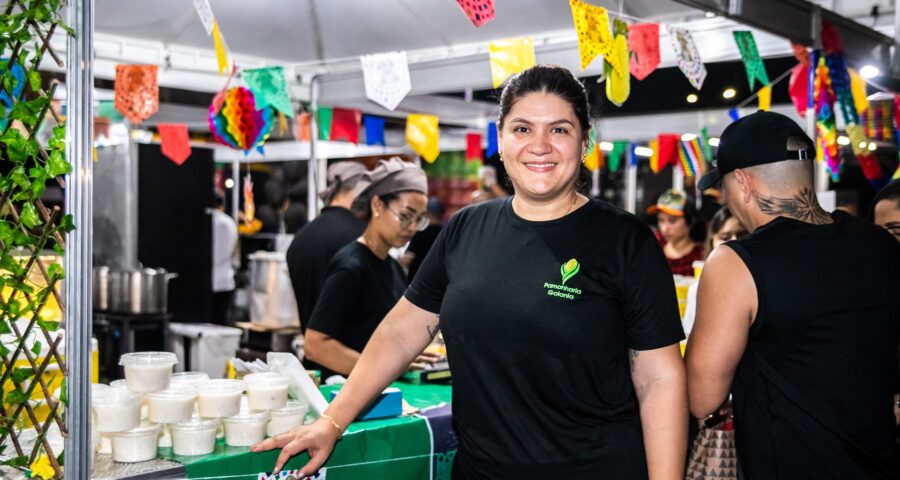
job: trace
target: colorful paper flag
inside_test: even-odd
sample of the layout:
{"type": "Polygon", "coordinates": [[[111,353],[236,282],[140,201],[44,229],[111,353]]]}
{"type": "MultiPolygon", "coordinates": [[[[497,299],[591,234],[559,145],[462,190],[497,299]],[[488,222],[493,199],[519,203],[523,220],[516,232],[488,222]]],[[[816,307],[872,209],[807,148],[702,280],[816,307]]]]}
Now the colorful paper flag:
{"type": "Polygon", "coordinates": [[[583,163],[588,170],[593,172],[599,169],[603,163],[603,152],[599,145],[599,141],[596,134],[596,129],[592,128],[590,132],[590,144],[583,163]]]}
{"type": "Polygon", "coordinates": [[[798,113],[801,117],[805,116],[808,106],[808,92],[809,76],[808,67],[799,63],[792,68],[789,84],[789,93],[791,100],[795,107],[798,113]]]}
{"type": "Polygon", "coordinates": [[[728,110],[728,114],[732,121],[736,121],[741,118],[740,117],[740,113],[739,109],[735,107],[728,110]]]}
{"type": "Polygon", "coordinates": [[[157,111],[159,106],[158,90],[158,66],[154,65],[116,65],[115,94],[114,103],[117,110],[121,113],[133,124],[138,124],[147,119],[157,111]]]}
{"type": "Polygon", "coordinates": [[[179,166],[183,164],[191,154],[191,149],[188,132],[187,125],[183,124],[156,124],[160,137],[161,148],[162,154],[179,166]]]}
{"type": "Polygon", "coordinates": [[[486,150],[485,155],[489,158],[497,154],[499,150],[498,145],[498,139],[497,122],[489,122],[487,128],[487,146],[486,150]]]}
{"type": "Polygon", "coordinates": [[[363,72],[366,95],[372,101],[388,109],[393,111],[411,90],[411,84],[406,51],[401,52],[390,52],[364,56],[360,57],[363,72]]]}
{"type": "Polygon", "coordinates": [[[667,29],[677,60],[678,67],[686,77],[695,89],[700,90],[706,77],[707,72],[691,35],[689,31],[678,27],[667,25],[667,29]]]}
{"type": "Polygon", "coordinates": [[[223,75],[228,69],[227,49],[226,49],[224,40],[217,22],[214,20],[212,31],[218,67],[219,75],[223,75]]]}
{"type": "Polygon", "coordinates": [[[243,180],[244,210],[244,220],[247,225],[251,225],[255,218],[255,203],[254,199],[252,179],[248,171],[243,180]]]}
{"type": "Polygon", "coordinates": [[[493,41],[489,43],[489,57],[493,87],[497,88],[509,77],[533,66],[535,62],[534,46],[531,37],[521,37],[509,39],[493,41]]]}
{"type": "Polygon", "coordinates": [[[771,106],[771,87],[768,85],[764,85],[759,89],[758,94],[758,110],[768,111],[771,106]]]}
{"type": "Polygon", "coordinates": [[[619,73],[626,67],[619,63],[619,59],[613,54],[614,40],[609,24],[607,9],[576,0],[570,0],[570,4],[574,26],[577,32],[582,71],[586,69],[599,54],[619,73]]]}
{"type": "Polygon", "coordinates": [[[768,85],[770,82],[763,62],[759,54],[755,40],[751,31],[734,31],[733,35],[738,47],[743,62],[750,87],[750,90],[754,90],[756,79],[763,85],[768,85]]]}
{"type": "Polygon", "coordinates": [[[330,107],[318,107],[317,114],[317,122],[318,136],[319,140],[329,140],[331,137],[331,132],[333,116],[333,109],[330,107]]]}
{"type": "Polygon", "coordinates": [[[685,176],[694,176],[695,172],[693,169],[693,162],[689,156],[689,152],[687,146],[687,142],[680,141],[678,142],[679,166],[685,176]]]}
{"type": "Polygon", "coordinates": [[[645,78],[657,68],[660,62],[659,25],[652,23],[650,24],[639,24],[629,26],[628,48],[633,54],[630,59],[629,71],[638,80],[642,80],[645,78]]]}
{"type": "Polygon", "coordinates": [[[422,114],[411,114],[407,117],[406,132],[406,139],[409,144],[416,153],[424,158],[428,163],[434,163],[440,152],[439,145],[439,121],[438,116],[422,114]]]}
{"type": "Polygon", "coordinates": [[[293,119],[294,115],[283,67],[278,66],[242,70],[243,78],[249,89],[255,94],[257,110],[269,106],[293,119]]]}
{"type": "Polygon", "coordinates": [[[383,118],[368,115],[364,117],[364,121],[366,140],[366,145],[379,145],[386,146],[384,130],[385,126],[385,119],[383,118]]]}
{"type": "Polygon", "coordinates": [[[212,34],[215,22],[215,18],[208,0],[194,0],[193,3],[196,11],[208,35],[212,34]]]}
{"type": "Polygon", "coordinates": [[[660,165],[659,156],[659,143],[658,139],[652,139],[648,141],[648,146],[652,151],[651,155],[649,159],[649,164],[651,171],[655,174],[659,173],[662,168],[660,165]]]}
{"type": "Polygon", "coordinates": [[[482,160],[482,147],[481,149],[482,139],[481,134],[475,133],[468,133],[466,136],[466,160],[482,160]]]}
{"type": "Polygon", "coordinates": [[[334,108],[333,111],[329,139],[332,141],[345,140],[354,144],[358,144],[359,131],[362,114],[359,110],[352,109],[334,108]]]}
{"type": "Polygon", "coordinates": [[[458,4],[466,16],[476,27],[480,27],[494,19],[495,13],[494,4],[494,0],[457,0],[458,4]]]}
{"type": "Polygon", "coordinates": [[[608,155],[608,164],[610,172],[616,172],[619,168],[622,162],[622,158],[628,149],[629,145],[629,141],[615,141],[613,144],[613,148],[608,155]]]}
{"type": "Polygon", "coordinates": [[[296,117],[296,138],[300,141],[304,141],[309,142],[311,139],[310,128],[311,114],[305,112],[296,117]]]}
{"type": "Polygon", "coordinates": [[[868,109],[869,105],[866,93],[866,84],[864,80],[855,69],[849,68],[847,69],[849,74],[851,91],[855,108],[860,115],[868,109]]]}
{"type": "Polygon", "coordinates": [[[658,162],[657,166],[660,171],[668,165],[676,165],[678,161],[678,143],[680,140],[680,135],[676,134],[659,134],[657,138],[658,148],[658,162]]]}
{"type": "Polygon", "coordinates": [[[845,127],[849,139],[851,148],[855,155],[859,156],[864,153],[869,142],[868,138],[866,135],[865,129],[862,125],[850,124],[845,127]]]}

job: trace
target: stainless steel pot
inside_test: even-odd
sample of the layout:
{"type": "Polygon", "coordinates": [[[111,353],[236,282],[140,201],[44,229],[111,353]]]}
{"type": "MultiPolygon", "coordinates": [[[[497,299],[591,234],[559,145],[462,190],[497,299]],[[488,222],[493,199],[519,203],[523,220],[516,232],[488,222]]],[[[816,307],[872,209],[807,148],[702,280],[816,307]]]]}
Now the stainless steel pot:
{"type": "MultiPolygon", "coordinates": [[[[107,301],[105,306],[111,311],[139,314],[146,313],[167,313],[167,293],[169,280],[177,278],[177,274],[168,272],[164,269],[157,269],[146,268],[138,270],[107,270],[106,295],[107,301]]],[[[103,285],[98,274],[94,285],[96,289],[101,289],[103,285]]],[[[104,293],[95,291],[95,298],[102,299],[104,293]]],[[[97,309],[104,305],[102,301],[98,301],[97,309]]]]}
{"type": "Polygon", "coordinates": [[[94,310],[105,311],[109,309],[110,305],[110,298],[109,277],[110,269],[106,266],[95,266],[92,271],[93,287],[92,291],[93,307],[94,310]]]}

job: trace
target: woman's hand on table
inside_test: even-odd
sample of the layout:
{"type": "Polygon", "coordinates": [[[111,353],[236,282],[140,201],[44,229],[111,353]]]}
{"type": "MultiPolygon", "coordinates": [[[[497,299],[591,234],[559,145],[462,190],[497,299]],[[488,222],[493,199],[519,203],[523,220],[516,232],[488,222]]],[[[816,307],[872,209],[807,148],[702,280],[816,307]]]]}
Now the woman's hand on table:
{"type": "Polygon", "coordinates": [[[409,370],[423,370],[432,366],[439,361],[443,360],[443,357],[437,354],[427,352],[423,352],[416,357],[416,359],[410,364],[409,370]]]}
{"type": "Polygon", "coordinates": [[[311,424],[297,427],[292,430],[268,439],[256,444],[251,447],[251,452],[262,452],[281,447],[281,452],[278,457],[272,474],[278,474],[290,458],[304,451],[309,454],[310,460],[301,469],[302,478],[312,475],[323,465],[330,455],[341,435],[337,428],[325,419],[320,419],[311,424]]]}

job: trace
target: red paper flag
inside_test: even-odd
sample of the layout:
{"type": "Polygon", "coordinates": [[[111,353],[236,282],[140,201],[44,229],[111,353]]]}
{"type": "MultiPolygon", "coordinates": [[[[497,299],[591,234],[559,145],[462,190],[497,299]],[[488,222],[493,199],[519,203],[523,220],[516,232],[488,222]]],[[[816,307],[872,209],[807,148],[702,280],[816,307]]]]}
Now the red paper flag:
{"type": "Polygon", "coordinates": [[[476,159],[481,160],[483,159],[482,154],[482,147],[481,149],[482,138],[480,134],[476,133],[468,133],[466,136],[466,160],[472,160],[476,159]]]}
{"type": "Polygon", "coordinates": [[[660,134],[657,139],[659,152],[658,159],[658,167],[660,170],[667,165],[677,165],[680,163],[679,154],[679,147],[680,135],[676,134],[660,134]]]}
{"type": "Polygon", "coordinates": [[[296,138],[300,141],[310,142],[310,121],[311,117],[310,113],[302,113],[297,117],[296,124],[296,138]]]}
{"type": "Polygon", "coordinates": [[[158,65],[116,65],[115,94],[114,102],[115,108],[134,124],[138,124],[152,115],[158,110],[158,65]]]}
{"type": "Polygon", "coordinates": [[[361,111],[352,109],[334,108],[332,112],[332,118],[330,136],[331,141],[343,139],[355,144],[358,144],[360,125],[362,115],[361,111]]]}
{"type": "Polygon", "coordinates": [[[457,2],[465,14],[476,27],[480,27],[494,19],[495,13],[494,4],[494,0],[457,0],[457,2]]]}
{"type": "Polygon", "coordinates": [[[637,80],[642,80],[656,69],[660,62],[659,37],[659,24],[639,24],[629,26],[628,43],[628,48],[632,53],[630,63],[630,72],[637,80]]]}
{"type": "Polygon", "coordinates": [[[160,137],[161,147],[162,154],[179,166],[183,164],[191,154],[187,125],[183,124],[158,124],[157,127],[160,137]]]}
{"type": "Polygon", "coordinates": [[[808,104],[808,93],[809,71],[808,67],[799,62],[792,70],[789,82],[789,93],[791,100],[795,107],[798,113],[801,117],[805,116],[808,104]]]}

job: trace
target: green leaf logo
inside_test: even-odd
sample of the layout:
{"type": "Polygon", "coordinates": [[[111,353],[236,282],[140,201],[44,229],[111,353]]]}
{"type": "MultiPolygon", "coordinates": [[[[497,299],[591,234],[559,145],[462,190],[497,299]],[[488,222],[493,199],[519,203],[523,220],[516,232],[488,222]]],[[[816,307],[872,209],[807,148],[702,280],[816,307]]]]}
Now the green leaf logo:
{"type": "Polygon", "coordinates": [[[580,265],[577,260],[573,258],[568,261],[561,266],[560,271],[562,278],[562,283],[564,286],[567,281],[578,273],[580,269],[580,265]]]}

